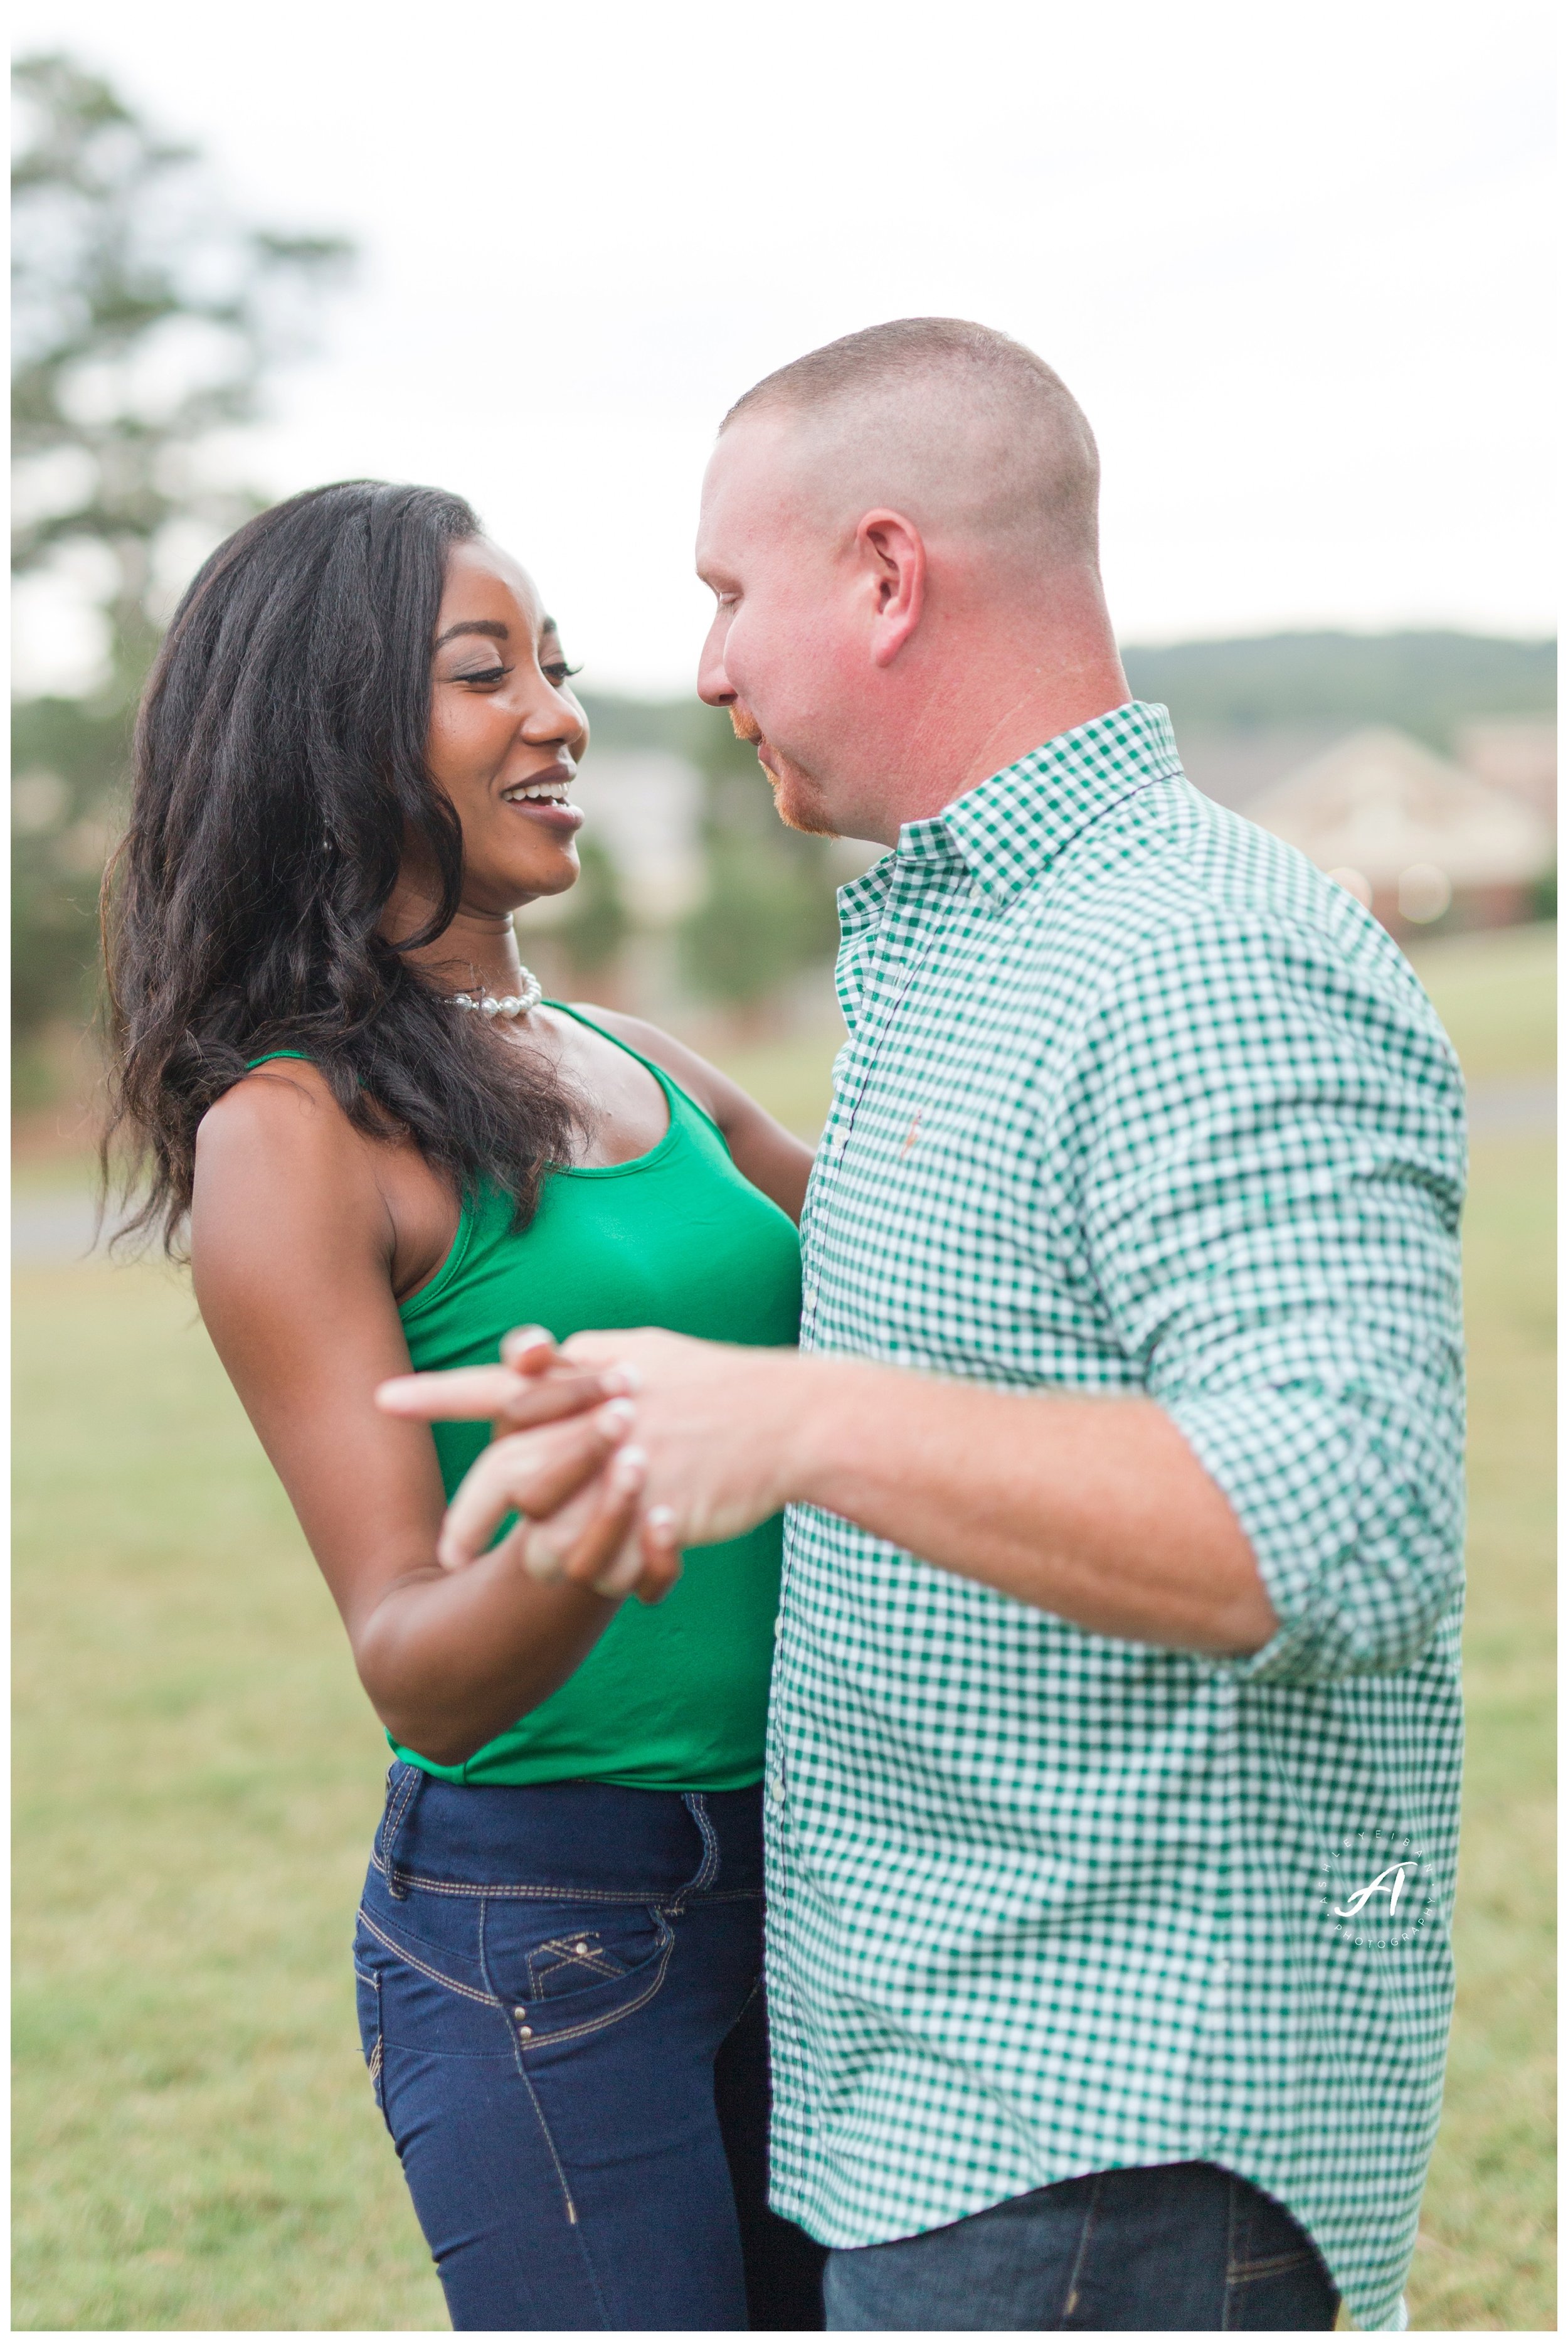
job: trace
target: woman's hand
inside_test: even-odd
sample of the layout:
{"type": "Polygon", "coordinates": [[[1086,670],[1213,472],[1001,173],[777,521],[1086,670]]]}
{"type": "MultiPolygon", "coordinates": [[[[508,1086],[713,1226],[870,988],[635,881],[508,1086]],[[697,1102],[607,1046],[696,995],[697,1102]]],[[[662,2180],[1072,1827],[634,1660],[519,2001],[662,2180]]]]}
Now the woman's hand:
{"type": "Polygon", "coordinates": [[[614,1362],[601,1369],[573,1364],[543,1328],[526,1327],[511,1333],[502,1344],[502,1366],[393,1378],[378,1386],[375,1404],[388,1414],[428,1419],[489,1420],[496,1436],[454,1496],[436,1554],[444,1569],[459,1569],[474,1560],[507,1511],[521,1516],[494,1553],[510,1555],[538,1583],[571,1580],[612,1599],[631,1594],[648,1606],[661,1601],[679,1577],[681,1563],[669,1507],[654,1507],[639,1524],[636,1516],[647,1470],[643,1450],[624,1444],[635,1413],[628,1396],[636,1377],[614,1362]],[[486,1518],[477,1545],[473,1533],[476,1507],[486,1518]]]}
{"type": "MultiPolygon", "coordinates": [[[[424,1420],[488,1418],[502,1435],[481,1455],[452,1498],[439,1536],[442,1566],[460,1568],[487,1551],[497,1525],[514,1506],[526,1510],[540,1551],[556,1556],[579,1526],[595,1455],[604,1459],[635,1425],[634,1454],[656,1501],[644,1511],[640,1539],[644,1569],[659,1584],[661,1559],[677,1545],[704,1546],[738,1537],[789,1501],[803,1408],[809,1414],[814,1364],[794,1351],[715,1344],[647,1328],[574,1336],[565,1348],[541,1358],[516,1336],[503,1346],[509,1366],[412,1376],[381,1386],[377,1402],[391,1411],[424,1420]],[[553,1421],[539,1411],[554,1401],[532,1387],[533,1375],[594,1377],[618,1396],[572,1422],[553,1421]],[[572,1504],[544,1526],[551,1503],[564,1504],[569,1491],[572,1504]]],[[[613,1580],[617,1591],[633,1563],[623,1552],[613,1580]]],[[[568,1572],[586,1584],[585,1565],[568,1572]]]]}

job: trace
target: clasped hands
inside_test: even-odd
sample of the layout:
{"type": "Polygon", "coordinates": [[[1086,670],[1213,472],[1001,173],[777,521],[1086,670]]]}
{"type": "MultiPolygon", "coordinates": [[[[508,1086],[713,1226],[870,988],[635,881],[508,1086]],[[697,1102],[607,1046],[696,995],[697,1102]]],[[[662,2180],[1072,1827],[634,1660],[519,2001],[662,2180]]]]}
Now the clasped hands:
{"type": "Polygon", "coordinates": [[[488,1550],[497,1527],[510,1512],[519,1516],[503,1544],[528,1574],[542,1582],[573,1581],[612,1599],[631,1594],[649,1605],[662,1599],[680,1576],[681,1548],[738,1537],[786,1503],[788,1431],[804,1363],[796,1354],[701,1342],[654,1329],[578,1335],[561,1346],[542,1328],[528,1326],[506,1336],[498,1366],[409,1375],[380,1385],[375,1402],[385,1412],[408,1418],[489,1421],[494,1436],[451,1499],[436,1555],[444,1568],[460,1570],[488,1550]]]}

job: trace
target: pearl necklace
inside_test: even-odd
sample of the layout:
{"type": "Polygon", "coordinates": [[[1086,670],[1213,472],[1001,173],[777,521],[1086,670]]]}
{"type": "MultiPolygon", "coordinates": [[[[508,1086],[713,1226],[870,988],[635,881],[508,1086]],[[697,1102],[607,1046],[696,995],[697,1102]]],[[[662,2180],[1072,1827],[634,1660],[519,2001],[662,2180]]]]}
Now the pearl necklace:
{"type": "Polygon", "coordinates": [[[459,1009],[474,1011],[488,1018],[499,1016],[513,1020],[524,1016],[539,1005],[543,997],[542,984],[530,969],[521,968],[522,992],[498,997],[485,990],[459,993],[451,996],[450,1004],[459,1009]]]}

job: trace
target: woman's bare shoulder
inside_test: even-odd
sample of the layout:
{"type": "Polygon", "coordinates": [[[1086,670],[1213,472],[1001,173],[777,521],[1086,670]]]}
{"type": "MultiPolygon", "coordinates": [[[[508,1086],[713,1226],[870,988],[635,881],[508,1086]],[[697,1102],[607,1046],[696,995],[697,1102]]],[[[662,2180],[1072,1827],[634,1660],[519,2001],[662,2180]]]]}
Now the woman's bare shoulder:
{"type": "Polygon", "coordinates": [[[208,1108],[196,1129],[196,1176],[269,1162],[302,1167],[315,1161],[342,1165],[363,1156],[368,1142],[345,1114],[322,1070],[309,1060],[273,1060],[247,1073],[208,1108]]]}
{"type": "Polygon", "coordinates": [[[319,1068],[305,1061],[282,1060],[255,1069],[210,1106],[197,1128],[192,1210],[192,1253],[198,1267],[218,1249],[245,1256],[274,1243],[311,1250],[338,1243],[355,1227],[385,1239],[387,1217],[374,1159],[376,1143],[352,1124],[319,1068]]]}

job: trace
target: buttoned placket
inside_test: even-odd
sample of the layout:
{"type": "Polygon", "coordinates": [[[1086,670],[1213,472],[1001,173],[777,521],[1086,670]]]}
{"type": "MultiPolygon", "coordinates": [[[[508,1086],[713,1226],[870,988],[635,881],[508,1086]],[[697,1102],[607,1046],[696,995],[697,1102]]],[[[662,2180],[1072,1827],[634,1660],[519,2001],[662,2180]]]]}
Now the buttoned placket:
{"type": "MultiPolygon", "coordinates": [[[[876,931],[853,1007],[844,986],[839,992],[852,1036],[814,1170],[802,1225],[803,1261],[801,1347],[807,1348],[815,1327],[820,1288],[818,1224],[821,1207],[841,1165],[873,1062],[916,971],[939,934],[951,887],[933,884],[932,854],[899,852],[875,916],[876,931]],[[926,916],[901,936],[901,916],[929,892],[926,916]]],[[[775,1706],[769,1734],[765,1772],[774,1894],[781,1919],[788,1898],[789,1794],[783,1732],[775,1706]]],[[[781,1638],[791,1576],[787,1537],[774,1640],[781,1638]]],[[[781,2017],[789,2002],[789,1987],[781,1976],[776,1984],[781,2017]]],[[[945,858],[946,839],[932,839],[937,857],[945,858]]],[[[948,875],[963,875],[954,858],[948,875]]]]}
{"type": "Polygon", "coordinates": [[[820,1287],[818,1228],[824,1204],[840,1170],[874,1063],[917,973],[940,936],[955,881],[972,884],[941,820],[910,826],[902,836],[860,990],[850,1045],[818,1153],[803,1221],[802,1348],[809,1347],[815,1330],[820,1287]],[[919,905],[921,916],[905,918],[919,905]]]}

